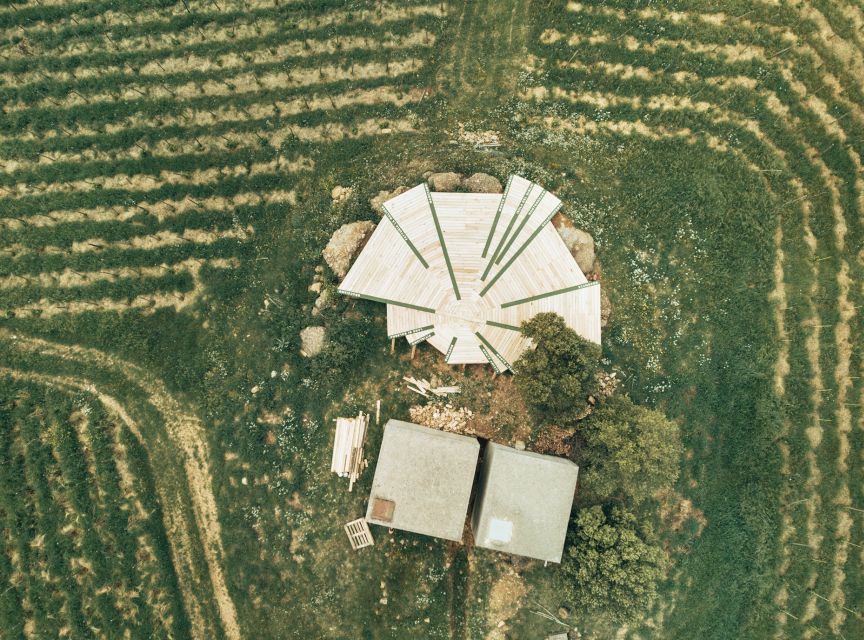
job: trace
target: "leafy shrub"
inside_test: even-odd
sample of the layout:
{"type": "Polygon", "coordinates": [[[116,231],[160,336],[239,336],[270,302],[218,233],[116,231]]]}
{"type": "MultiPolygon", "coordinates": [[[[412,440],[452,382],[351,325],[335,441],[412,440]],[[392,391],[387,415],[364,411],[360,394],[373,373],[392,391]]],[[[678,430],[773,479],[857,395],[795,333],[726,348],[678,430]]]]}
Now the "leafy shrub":
{"type": "Polygon", "coordinates": [[[633,514],[618,506],[607,508],[594,506],[580,511],[573,521],[573,529],[569,535],[569,544],[558,575],[561,592],[574,607],[584,613],[596,613],[602,611],[617,623],[631,622],[640,618],[657,595],[657,585],[663,574],[664,554],[647,523],[639,523],[633,514]]]}
{"type": "Polygon", "coordinates": [[[580,431],[585,446],[581,449],[582,479],[587,491],[597,499],[628,498],[637,504],[649,498],[665,487],[673,485],[678,478],[682,449],[678,424],[669,420],[660,412],[636,405],[626,396],[617,395],[609,398],[595,408],[590,417],[583,422],[580,431]]]}
{"type": "Polygon", "coordinates": [[[566,325],[562,317],[554,313],[542,313],[522,324],[522,333],[533,340],[535,348],[524,353],[514,365],[518,375],[514,378],[525,401],[538,421],[570,427],[583,415],[588,405],[588,396],[596,393],[598,364],[601,353],[599,346],[584,339],[566,325]]]}

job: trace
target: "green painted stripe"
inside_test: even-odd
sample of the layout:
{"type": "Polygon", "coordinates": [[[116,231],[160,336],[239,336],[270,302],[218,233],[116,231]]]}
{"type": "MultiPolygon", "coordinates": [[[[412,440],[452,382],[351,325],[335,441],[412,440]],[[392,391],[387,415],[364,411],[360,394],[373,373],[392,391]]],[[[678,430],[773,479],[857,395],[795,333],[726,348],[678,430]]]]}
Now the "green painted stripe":
{"type": "Polygon", "coordinates": [[[480,280],[485,280],[497,258],[501,249],[517,219],[534,186],[534,183],[530,183],[528,188],[516,209],[501,239],[500,239],[497,247],[489,261],[485,270],[480,280]]]}
{"type": "Polygon", "coordinates": [[[479,345],[479,347],[484,356],[487,360],[493,367],[496,373],[501,373],[501,371],[494,360],[486,349],[483,345],[479,345]]]}
{"type": "Polygon", "coordinates": [[[359,298],[381,303],[388,304],[430,313],[435,313],[435,309],[420,306],[394,300],[382,298],[345,290],[339,288],[337,292],[350,297],[359,298]]]}
{"type": "Polygon", "coordinates": [[[599,281],[590,281],[581,284],[553,291],[548,292],[534,296],[502,304],[501,307],[502,309],[550,297],[555,296],[574,291],[593,286],[599,285],[599,281]]]}
{"type": "Polygon", "coordinates": [[[494,353],[497,358],[506,365],[509,369],[513,370],[512,366],[494,347],[480,332],[475,332],[475,334],[488,349],[494,353]]]}
{"type": "Polygon", "coordinates": [[[427,331],[434,328],[434,325],[430,325],[421,327],[401,332],[396,334],[388,335],[388,338],[391,339],[405,336],[420,332],[427,331]]]}
{"type": "Polygon", "coordinates": [[[423,266],[423,267],[428,269],[429,267],[427,262],[402,228],[398,223],[393,215],[389,211],[386,206],[382,204],[382,208],[386,216],[391,223],[423,266]]]}
{"type": "Polygon", "coordinates": [[[480,291],[480,296],[483,297],[514,262],[550,221],[561,207],[563,203],[559,203],[541,224],[535,230],[508,261],[496,273],[492,280],[480,291]]]}
{"type": "Polygon", "coordinates": [[[410,345],[414,346],[415,345],[426,340],[435,335],[434,331],[430,331],[429,333],[424,333],[417,336],[412,340],[409,338],[408,340],[410,345]]]}
{"type": "Polygon", "coordinates": [[[482,258],[486,258],[495,231],[503,209],[504,204],[507,198],[514,176],[511,174],[508,179],[504,193],[498,207],[489,233],[482,254],[482,258]]]}
{"type": "Polygon", "coordinates": [[[509,330],[521,333],[521,328],[517,326],[497,322],[489,320],[485,322],[489,326],[506,329],[509,330]]]}
{"type": "Polygon", "coordinates": [[[516,239],[524,228],[532,215],[547,192],[543,190],[539,198],[533,204],[515,232],[511,236],[507,244],[502,251],[497,257],[496,264],[499,264],[507,253],[516,239]]]}
{"type": "Polygon", "coordinates": [[[444,238],[442,229],[440,225],[432,198],[427,184],[423,184],[439,240],[444,256],[449,275],[454,291],[457,300],[461,300],[461,296],[458,287],[444,238]]]}
{"type": "Polygon", "coordinates": [[[457,338],[458,337],[454,336],[451,341],[448,348],[445,358],[445,362],[449,360],[450,356],[451,356],[457,342],[457,338]]]}

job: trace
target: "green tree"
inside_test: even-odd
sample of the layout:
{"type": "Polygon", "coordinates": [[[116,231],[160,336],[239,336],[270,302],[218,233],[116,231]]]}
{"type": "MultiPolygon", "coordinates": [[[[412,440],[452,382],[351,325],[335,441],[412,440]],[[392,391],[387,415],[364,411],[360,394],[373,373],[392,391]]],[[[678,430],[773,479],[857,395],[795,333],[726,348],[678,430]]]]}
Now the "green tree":
{"type": "Polygon", "coordinates": [[[583,422],[580,434],[584,440],[579,457],[582,467],[582,484],[590,495],[599,499],[628,498],[637,504],[653,496],[660,490],[674,484],[678,477],[682,449],[678,424],[669,420],[660,412],[636,405],[627,396],[617,395],[607,399],[596,407],[588,419],[583,422]]]}
{"type": "Polygon", "coordinates": [[[541,313],[522,324],[522,332],[534,342],[535,348],[527,350],[514,365],[516,372],[515,381],[524,399],[538,421],[563,426],[571,426],[583,416],[588,405],[588,396],[596,393],[598,365],[601,353],[599,346],[584,339],[566,325],[562,317],[554,313],[541,313]]]}
{"type": "Polygon", "coordinates": [[[632,622],[642,617],[656,596],[658,582],[662,578],[665,565],[665,556],[647,523],[639,524],[635,516],[619,506],[606,507],[594,506],[579,511],[572,524],[572,530],[568,537],[569,544],[558,574],[559,586],[566,600],[583,613],[605,614],[616,623],[632,622]]]}

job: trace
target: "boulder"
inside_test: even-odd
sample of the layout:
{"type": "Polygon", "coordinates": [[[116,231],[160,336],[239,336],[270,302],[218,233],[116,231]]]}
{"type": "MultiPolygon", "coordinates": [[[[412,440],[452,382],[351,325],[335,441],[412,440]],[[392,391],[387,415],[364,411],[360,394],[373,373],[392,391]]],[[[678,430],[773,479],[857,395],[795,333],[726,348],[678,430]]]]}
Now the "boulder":
{"type": "Polygon", "coordinates": [[[405,186],[400,186],[391,191],[380,191],[377,196],[370,199],[370,204],[373,210],[377,212],[379,215],[383,215],[383,209],[381,205],[385,202],[409,190],[409,188],[405,186]]]}
{"type": "Polygon", "coordinates": [[[337,277],[341,279],[347,274],[350,265],[365,245],[366,241],[376,226],[373,221],[360,221],[346,224],[336,230],[322,253],[325,261],[337,277]]]}
{"type": "Polygon", "coordinates": [[[345,187],[337,185],[333,189],[331,193],[331,197],[334,205],[338,205],[343,203],[347,201],[353,193],[353,189],[350,187],[345,187]]]}
{"type": "Polygon", "coordinates": [[[483,173],[475,173],[464,180],[463,184],[470,192],[477,193],[502,193],[503,189],[499,180],[493,176],[483,173]]]}
{"type": "Polygon", "coordinates": [[[321,352],[325,345],[325,328],[318,326],[305,327],[300,333],[301,345],[300,354],[304,357],[310,358],[321,352]]]}
{"type": "Polygon", "coordinates": [[[600,299],[600,306],[601,328],[606,327],[612,314],[611,302],[605,289],[601,284],[600,299]]]}
{"type": "Polygon", "coordinates": [[[312,314],[317,316],[320,312],[320,311],[328,306],[331,300],[332,294],[332,289],[327,288],[323,290],[317,298],[315,302],[312,310],[312,314]]]}
{"type": "Polygon", "coordinates": [[[565,216],[559,213],[554,216],[552,222],[567,247],[570,251],[583,273],[587,274],[592,272],[595,259],[595,244],[592,236],[583,230],[577,229],[573,223],[565,216]]]}
{"type": "Polygon", "coordinates": [[[433,173],[428,178],[429,187],[431,191],[442,192],[454,192],[461,186],[462,178],[459,174],[450,172],[444,173],[433,173]]]}

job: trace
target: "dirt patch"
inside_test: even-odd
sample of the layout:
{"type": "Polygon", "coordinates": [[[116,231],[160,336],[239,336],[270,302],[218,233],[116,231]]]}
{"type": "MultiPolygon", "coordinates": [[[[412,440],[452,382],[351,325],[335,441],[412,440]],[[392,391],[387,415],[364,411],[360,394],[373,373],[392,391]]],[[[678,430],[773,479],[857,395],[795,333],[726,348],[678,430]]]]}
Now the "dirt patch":
{"type": "Polygon", "coordinates": [[[509,627],[505,623],[517,613],[522,606],[527,589],[522,578],[511,569],[497,580],[490,590],[487,614],[487,625],[490,630],[486,636],[486,640],[506,640],[509,627]]]}
{"type": "Polygon", "coordinates": [[[694,506],[691,500],[672,490],[668,490],[659,496],[660,504],[659,516],[671,531],[678,533],[682,531],[685,525],[692,520],[696,525],[696,537],[700,536],[707,522],[703,512],[694,506]]]}

